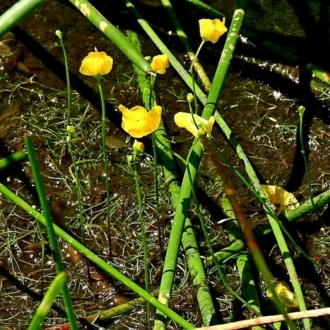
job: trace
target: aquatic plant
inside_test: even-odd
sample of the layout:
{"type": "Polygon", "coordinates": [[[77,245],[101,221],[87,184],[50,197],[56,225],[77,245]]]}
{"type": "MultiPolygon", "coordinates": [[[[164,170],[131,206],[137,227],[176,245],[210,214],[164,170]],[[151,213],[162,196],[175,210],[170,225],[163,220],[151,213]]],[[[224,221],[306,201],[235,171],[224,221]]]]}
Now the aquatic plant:
{"type": "MultiPolygon", "coordinates": [[[[19,197],[20,190],[13,184],[16,194],[0,183],[0,192],[42,224],[53,228],[50,238],[52,251],[57,236],[70,244],[77,255],[83,255],[124,286],[148,302],[145,322],[150,329],[153,321],[156,329],[164,329],[168,319],[185,329],[192,329],[197,325],[211,326],[219,323],[209,283],[215,281],[221,288],[221,305],[234,306],[233,300],[240,301],[248,312],[261,316],[259,297],[264,302],[265,294],[274,302],[288,328],[295,329],[296,325],[288,314],[287,307],[297,307],[302,311],[299,317],[309,317],[303,295],[287,241],[316,267],[320,267],[293,239],[282,220],[294,221],[312,210],[317,210],[330,200],[328,191],[314,199],[311,189],[312,181],[308,174],[309,201],[300,206],[292,194],[275,185],[262,185],[248,156],[223,118],[219,101],[239,36],[247,2],[239,0],[233,17],[227,20],[216,11],[199,1],[186,1],[212,14],[216,18],[199,20],[201,42],[195,54],[169,0],[160,0],[170,16],[176,31],[187,51],[187,70],[168,49],[130,1],[125,0],[126,6],[163,54],[150,58],[141,53],[146,50],[139,46],[138,35],[130,31],[127,38],[86,0],[72,1],[73,5],[115,44],[134,65],[134,69],[117,70],[116,77],[121,75],[131,82],[136,78],[144,106],[134,106],[130,109],[121,104],[139,104],[133,97],[136,86],[131,89],[122,88],[125,101],[109,92],[105,76],[113,69],[113,58],[96,49],[82,59],[79,71],[84,75],[95,77],[101,102],[101,133],[96,122],[86,116],[90,111],[89,104],[84,111],[73,111],[79,118],[73,118],[71,110],[71,90],[67,57],[64,51],[67,81],[67,104],[65,110],[46,111],[45,120],[51,122],[56,118],[64,118],[65,132],[61,124],[40,126],[25,119],[26,126],[44,133],[37,138],[56,141],[52,146],[48,143],[48,151],[56,156],[56,161],[65,163],[67,149],[71,155],[71,165],[68,170],[74,178],[79,204],[81,242],[50,221],[46,192],[40,189],[41,171],[36,166],[36,160],[31,160],[33,175],[29,180],[39,182],[38,193],[43,205],[43,215],[19,197]],[[146,147],[135,139],[126,165],[120,163],[123,173],[134,175],[137,205],[127,198],[124,189],[116,183],[114,195],[110,197],[109,178],[109,155],[115,152],[107,150],[107,123],[115,124],[112,116],[106,117],[104,89],[114,105],[113,117],[121,111],[123,132],[117,126],[114,133],[122,136],[126,133],[134,138],[145,138],[146,147]],[[294,289],[274,278],[258,245],[259,237],[273,233],[294,289]],[[163,99],[159,98],[155,84],[162,78],[178,99],[176,104],[182,108],[182,103],[188,102],[189,111],[180,110],[174,116],[174,121],[179,128],[184,128],[195,137],[191,145],[180,151],[173,151],[172,146],[192,139],[172,128],[173,115],[167,119],[167,112],[176,112],[175,107],[168,109],[163,99]],[[210,40],[211,47],[227,32],[226,21],[230,24],[223,51],[219,53],[219,63],[211,84],[198,57],[204,44],[210,40]],[[189,286],[196,295],[201,313],[200,321],[188,311],[182,318],[169,307],[177,287],[183,295],[190,277],[189,286]],[[238,181],[248,194],[252,192],[253,211],[265,215],[270,224],[253,231],[236,188],[238,181]],[[212,219],[204,208],[199,190],[202,176],[207,176],[211,187],[203,191],[208,199],[213,199],[225,218],[212,219]],[[185,100],[176,89],[175,80],[162,75],[169,69],[169,63],[191,92],[185,100]],[[226,229],[225,235],[229,242],[228,246],[218,251],[219,226],[226,229]],[[98,156],[102,154],[104,166],[103,177],[92,182],[90,176],[99,171],[98,156]],[[104,255],[103,236],[108,238],[110,260],[104,261],[99,255],[104,255]],[[122,254],[112,256],[111,238],[113,232],[122,254]],[[117,207],[125,209],[125,217],[115,218],[114,224],[110,220],[117,207]],[[259,285],[252,274],[254,267],[259,271],[266,285],[259,285]],[[153,161],[153,180],[143,181],[144,169],[150,170],[153,161]],[[232,263],[220,264],[236,255],[237,272],[231,269],[232,263]],[[86,123],[92,127],[90,141],[81,126],[86,123]],[[107,218],[107,236],[97,220],[107,218]],[[106,190],[106,209],[102,206],[104,175],[106,190]],[[90,218],[86,209],[82,209],[83,203],[96,210],[90,218]],[[166,208],[170,208],[171,214],[164,214],[160,206],[162,198],[166,208]],[[162,267],[153,265],[148,249],[162,267]],[[165,217],[173,220],[165,233],[165,217]],[[94,205],[85,201],[91,196],[98,199],[94,205]],[[110,199],[119,197],[123,198],[112,207],[110,199]],[[98,134],[102,135],[102,148],[97,148],[98,134]],[[131,249],[130,260],[124,261],[124,253],[131,249]],[[228,142],[235,152],[235,156],[223,145],[228,142]],[[208,165],[207,174],[203,173],[202,161],[208,165]],[[151,280],[157,278],[152,287],[156,292],[149,292],[151,280]],[[238,277],[237,282],[229,281],[229,274],[238,277]],[[72,147],[78,141],[83,147],[76,150],[72,147]],[[156,314],[151,313],[150,304],[157,308],[156,314]],[[91,170],[80,164],[93,163],[91,170]],[[82,150],[83,160],[74,158],[82,150]],[[179,162],[183,175],[176,166],[175,158],[179,162]],[[196,74],[204,86],[199,88],[196,74]],[[162,123],[162,114],[170,123],[162,123]],[[221,130],[226,139],[222,139],[217,130],[221,130]],[[93,251],[98,250],[99,256],[88,248],[90,243],[93,251]],[[179,140],[176,134],[182,134],[184,138],[179,140]],[[158,234],[159,248],[155,243],[158,234]],[[127,267],[126,262],[137,266],[127,267]],[[90,241],[83,239],[86,233],[90,241]],[[153,229],[157,223],[158,233],[153,229]],[[141,281],[140,273],[145,275],[141,281]],[[241,290],[236,290],[237,283],[241,290]]],[[[99,316],[103,320],[136,307],[140,300],[134,300],[131,304],[123,303],[118,310],[89,314],[85,321],[97,322],[99,316]]],[[[50,285],[51,297],[47,302],[47,310],[33,319],[41,322],[65,280],[64,274],[60,272],[60,285],[50,285]]],[[[15,22],[34,9],[41,1],[36,1],[34,5],[19,6],[20,12],[10,9],[15,22]]],[[[75,318],[67,292],[64,288],[65,304],[69,312],[68,318],[76,329],[75,318]]],[[[25,158],[25,154],[19,153],[0,163],[0,169],[25,158]]],[[[54,251],[54,262],[62,261],[59,252],[54,251]]],[[[71,191],[73,180],[62,179],[71,191]]],[[[75,281],[68,276],[65,284],[75,286],[75,281]]],[[[27,141],[30,159],[33,154],[31,142],[27,141]]],[[[311,327],[307,318],[303,323],[305,330],[311,327]]],[[[125,152],[121,149],[117,156],[122,159],[125,152]]],[[[302,130],[302,114],[300,110],[300,131],[302,130]]],[[[308,172],[307,159],[304,153],[305,167],[308,172]]],[[[130,137],[123,144],[127,149],[130,137]]],[[[58,34],[63,48],[62,33],[58,34]]],[[[72,219],[77,216],[70,209],[72,219]]],[[[64,267],[56,264],[57,271],[64,267]]],[[[226,110],[236,108],[236,103],[226,110]]],[[[276,322],[274,318],[264,322],[276,322]]],[[[41,92],[37,91],[38,97],[42,98],[41,92]]],[[[224,320],[228,323],[233,320],[228,318],[224,320]]],[[[8,23],[5,30],[13,26],[8,23]]],[[[304,145],[301,139],[303,153],[304,145]]]]}

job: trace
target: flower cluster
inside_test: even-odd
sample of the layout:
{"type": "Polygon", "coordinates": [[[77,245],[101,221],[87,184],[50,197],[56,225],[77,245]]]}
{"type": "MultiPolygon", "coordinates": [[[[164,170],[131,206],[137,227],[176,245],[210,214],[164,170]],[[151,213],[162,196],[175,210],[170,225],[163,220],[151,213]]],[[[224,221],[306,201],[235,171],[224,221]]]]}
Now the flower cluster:
{"type": "MultiPolygon", "coordinates": [[[[135,138],[141,138],[156,131],[160,124],[162,113],[162,107],[155,105],[149,112],[141,106],[135,106],[129,109],[123,105],[119,105],[119,109],[123,115],[122,120],[122,128],[130,135],[135,138]]],[[[211,131],[215,120],[212,115],[208,120],[194,114],[178,112],[173,118],[177,126],[185,128],[197,138],[204,136],[211,137],[211,131]]],[[[113,64],[113,59],[104,52],[99,52],[96,47],[94,52],[90,52],[82,61],[80,71],[83,75],[93,76],[97,79],[111,71],[113,64]]],[[[227,30],[224,17],[222,21],[218,19],[203,19],[199,20],[200,34],[203,42],[208,41],[215,43],[227,30]]],[[[152,71],[158,74],[164,74],[169,66],[168,56],[165,54],[153,56],[151,63],[152,71]]],[[[138,149],[142,150],[142,146],[138,145],[138,149]]]]}

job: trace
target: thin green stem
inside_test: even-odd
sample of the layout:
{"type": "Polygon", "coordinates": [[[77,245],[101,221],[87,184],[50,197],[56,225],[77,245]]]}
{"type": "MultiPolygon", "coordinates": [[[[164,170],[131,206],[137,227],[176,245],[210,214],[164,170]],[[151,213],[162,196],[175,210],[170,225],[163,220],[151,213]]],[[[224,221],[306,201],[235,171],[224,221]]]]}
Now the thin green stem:
{"type": "Polygon", "coordinates": [[[255,308],[255,306],[252,306],[234,291],[231,287],[228,281],[217,260],[214,255],[214,251],[211,240],[210,240],[204,219],[201,212],[200,207],[193,183],[191,180],[192,179],[189,170],[189,166],[188,169],[188,173],[191,186],[192,194],[196,208],[196,211],[200,221],[200,223],[204,237],[211,255],[218,272],[220,278],[222,282],[225,287],[234,297],[240,301],[255,313],[256,315],[261,316],[260,310],[259,308],[255,308]]]}
{"type": "Polygon", "coordinates": [[[84,212],[83,208],[82,197],[81,188],[81,184],[78,165],[75,159],[72,147],[72,131],[73,126],[68,126],[67,129],[67,144],[69,152],[71,156],[72,163],[74,168],[74,180],[75,180],[77,196],[79,213],[79,221],[81,234],[81,238],[83,243],[85,242],[85,238],[84,219],[83,212],[84,212]]]}
{"type": "MultiPolygon", "coordinates": [[[[133,160],[133,167],[131,167],[133,174],[135,182],[139,213],[139,218],[141,231],[143,251],[144,270],[145,290],[149,293],[149,278],[148,255],[148,251],[147,240],[144,222],[143,215],[143,206],[141,190],[140,181],[136,160],[136,156],[134,153],[133,160]]],[[[148,329],[151,329],[150,307],[150,303],[147,301],[147,319],[148,329]]],[[[131,166],[130,161],[129,164],[131,166]]]]}
{"type": "Polygon", "coordinates": [[[303,119],[305,111],[305,107],[301,106],[298,109],[299,117],[300,121],[299,122],[299,135],[301,147],[301,152],[303,156],[306,174],[307,180],[309,197],[313,207],[313,212],[317,212],[316,213],[319,219],[321,219],[321,218],[315,206],[313,198],[312,187],[311,175],[310,174],[309,165],[306,153],[305,142],[304,144],[303,124],[303,119]]]}
{"type": "Polygon", "coordinates": [[[46,293],[37,309],[34,316],[31,321],[27,330],[35,330],[40,328],[51,308],[59,292],[63,290],[66,280],[66,276],[65,272],[61,272],[56,276],[50,285],[46,293]]]}
{"type": "Polygon", "coordinates": [[[63,40],[63,35],[61,31],[57,30],[55,33],[58,37],[60,41],[63,52],[65,69],[66,76],[67,92],[67,125],[71,125],[71,104],[72,96],[71,89],[70,76],[69,69],[68,58],[65,46],[63,40]]]}
{"type": "Polygon", "coordinates": [[[198,56],[205,42],[205,41],[202,40],[197,50],[195,55],[194,55],[192,60],[191,63],[189,71],[190,74],[192,79],[192,89],[194,97],[194,106],[195,110],[194,113],[197,114],[198,114],[198,107],[196,93],[196,86],[195,82],[194,73],[193,71],[194,65],[198,58],[198,56]]]}
{"type": "Polygon", "coordinates": [[[106,215],[107,225],[107,232],[109,248],[109,258],[112,259],[112,253],[111,230],[111,209],[110,190],[109,167],[106,146],[106,111],[105,100],[101,80],[102,78],[99,76],[95,76],[96,80],[97,80],[100,97],[101,102],[102,114],[101,124],[102,136],[102,149],[104,164],[105,177],[106,193],[106,201],[107,211],[106,215]]]}
{"type": "MultiPolygon", "coordinates": [[[[179,199],[178,200],[174,218],[166,256],[165,259],[163,273],[160,288],[159,300],[165,304],[169,303],[177,262],[177,258],[186,216],[190,205],[191,189],[191,185],[190,181],[194,183],[201,160],[202,152],[202,148],[200,144],[195,142],[191,147],[187,161],[187,165],[182,182],[179,199]],[[188,166],[191,176],[189,180],[188,172],[188,166]]],[[[236,43],[241,24],[243,20],[246,1],[238,1],[237,5],[238,7],[235,11],[233,19],[226,39],[225,48],[219,61],[215,76],[213,80],[210,92],[206,101],[203,93],[202,102],[205,106],[202,115],[206,120],[215,112],[215,107],[218,102],[226,74],[228,70],[236,43]]],[[[164,314],[157,312],[156,316],[155,329],[163,329],[165,326],[164,314]]],[[[199,98],[200,93],[196,93],[199,98]]]]}

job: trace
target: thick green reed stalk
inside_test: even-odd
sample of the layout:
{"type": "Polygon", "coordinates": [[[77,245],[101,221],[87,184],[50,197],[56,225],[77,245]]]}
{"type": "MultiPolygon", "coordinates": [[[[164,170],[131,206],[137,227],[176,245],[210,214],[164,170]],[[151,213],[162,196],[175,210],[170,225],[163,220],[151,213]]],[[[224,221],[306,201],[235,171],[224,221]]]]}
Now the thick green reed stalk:
{"type": "Polygon", "coordinates": [[[88,19],[102,32],[123,52],[125,56],[142,70],[146,72],[151,71],[151,67],[150,64],[144,57],[128,39],[128,38],[113,25],[102,15],[96,10],[94,6],[90,4],[88,0],[69,0],[76,8],[80,10],[83,15],[88,19]]]}
{"type": "Polygon", "coordinates": [[[5,169],[13,164],[21,161],[26,159],[27,156],[25,151],[19,151],[7,157],[0,160],[0,171],[5,169]]]}
{"type": "MultiPolygon", "coordinates": [[[[147,34],[152,41],[162,53],[167,55],[171,65],[177,72],[191,90],[193,90],[193,81],[191,76],[171,52],[165,45],[150,26],[146,20],[144,20],[130,0],[124,0],[127,7],[134,15],[140,25],[147,34]]],[[[201,101],[202,104],[205,104],[206,100],[206,97],[202,90],[195,84],[195,89],[197,98],[201,101]]]]}
{"type": "MultiPolygon", "coordinates": [[[[120,282],[141,297],[160,310],[184,329],[194,329],[194,326],[180,316],[172,310],[161,303],[154,297],[116,269],[91,251],[82,244],[59,227],[53,224],[54,231],[56,235],[72,246],[75,250],[83,255],[109,275],[120,282]]],[[[0,183],[0,192],[19,207],[21,208],[45,227],[47,222],[44,215],[40,213],[32,206],[16,195],[16,194],[0,183]]]]}
{"type": "MultiPolygon", "coordinates": [[[[196,177],[202,154],[202,145],[195,141],[189,153],[187,161],[187,168],[185,172],[181,187],[180,194],[173,221],[167,252],[165,259],[163,273],[159,291],[159,300],[164,304],[168,305],[170,301],[170,297],[174,278],[176,270],[177,260],[185,219],[189,210],[191,194],[191,180],[193,184],[196,177]]],[[[247,5],[247,1],[238,1],[237,8],[234,14],[222,55],[219,62],[216,72],[202,115],[206,120],[212,115],[218,102],[225,77],[229,67],[239,32],[244,16],[244,9],[247,5]]],[[[165,325],[164,315],[159,311],[157,313],[157,319],[155,323],[155,329],[164,329],[165,325]]]]}
{"type": "MultiPolygon", "coordinates": [[[[317,209],[319,209],[323,207],[330,202],[330,190],[327,191],[319,195],[313,199],[313,203],[309,200],[295,209],[286,213],[283,217],[286,223],[290,223],[294,222],[298,220],[309,213],[313,212],[314,208],[313,204],[314,204],[317,209]]],[[[227,259],[239,254],[241,250],[245,247],[245,243],[241,240],[236,240],[224,248],[220,251],[215,253],[215,255],[219,263],[223,262],[227,259]]],[[[263,237],[268,234],[272,233],[271,225],[267,224],[255,230],[254,233],[256,239],[263,237]]],[[[212,257],[207,257],[205,260],[205,265],[211,266],[213,263],[212,257]]]]}
{"type": "MultiPolygon", "coordinates": [[[[182,238],[182,243],[185,253],[190,273],[193,279],[193,283],[197,289],[197,300],[199,304],[204,325],[206,326],[214,324],[217,324],[216,312],[207,282],[207,280],[196,239],[190,219],[186,217],[185,228],[182,238]]],[[[162,164],[164,176],[167,182],[169,182],[168,189],[171,195],[173,207],[176,208],[180,192],[180,186],[178,185],[179,177],[178,171],[171,150],[171,143],[163,136],[167,136],[166,130],[162,122],[157,131],[153,133],[153,139],[156,142],[152,146],[156,145],[157,151],[162,164]]],[[[149,108],[150,96],[152,105],[156,98],[153,92],[149,77],[147,77],[145,73],[138,68],[134,67],[140,89],[142,93],[142,97],[146,108],[149,108]]],[[[138,49],[140,46],[137,36],[134,32],[130,32],[129,37],[138,49]]]]}
{"type": "MultiPolygon", "coordinates": [[[[23,140],[25,140],[27,150],[29,158],[33,176],[39,199],[43,212],[48,235],[51,249],[54,256],[55,267],[58,275],[64,271],[64,267],[62,262],[62,258],[57,241],[56,235],[54,227],[46,194],[44,188],[39,167],[36,156],[31,139],[27,137],[23,140]]],[[[65,284],[62,289],[63,295],[63,299],[68,319],[73,330],[78,330],[78,327],[75,314],[74,313],[69,291],[67,284],[65,284]]]]}
{"type": "Polygon", "coordinates": [[[0,38],[12,29],[12,28],[31,14],[45,2],[48,0],[21,0],[16,3],[0,16],[0,38]]]}
{"type": "MultiPolygon", "coordinates": [[[[170,0],[161,0],[163,6],[167,11],[176,30],[176,34],[179,38],[187,53],[188,57],[192,64],[194,68],[196,73],[201,81],[206,91],[209,91],[211,84],[200,62],[199,62],[197,54],[195,55],[191,46],[189,42],[189,39],[182,27],[180,22],[171,4],[170,0]]],[[[191,76],[193,79],[192,70],[190,70],[191,76]]]]}

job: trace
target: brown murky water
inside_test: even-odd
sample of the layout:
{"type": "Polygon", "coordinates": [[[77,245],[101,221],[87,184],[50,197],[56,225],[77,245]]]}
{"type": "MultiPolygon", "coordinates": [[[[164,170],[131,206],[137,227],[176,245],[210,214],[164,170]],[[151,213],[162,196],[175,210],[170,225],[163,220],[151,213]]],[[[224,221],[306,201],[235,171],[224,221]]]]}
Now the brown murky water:
{"type": "MultiPolygon", "coordinates": [[[[109,255],[105,215],[105,193],[101,147],[101,124],[100,107],[95,80],[79,74],[80,60],[96,47],[114,58],[113,71],[105,77],[104,86],[107,104],[107,144],[109,151],[112,203],[112,243],[113,265],[139,284],[143,285],[143,259],[133,177],[129,173],[126,162],[132,142],[121,128],[121,115],[116,107],[121,103],[128,107],[142,103],[132,66],[116,47],[67,2],[50,0],[1,40],[0,49],[0,83],[0,156],[4,157],[24,147],[22,137],[29,133],[35,145],[54,221],[74,235],[80,236],[77,199],[70,170],[71,160],[67,151],[65,126],[66,90],[62,51],[55,33],[57,29],[63,31],[68,53],[73,93],[72,118],[77,134],[74,141],[75,155],[81,171],[87,247],[106,259],[109,255]]],[[[258,48],[258,41],[241,37],[219,104],[218,108],[249,156],[263,182],[285,187],[303,201],[308,199],[307,182],[300,150],[297,146],[298,105],[306,106],[305,126],[314,195],[326,190],[330,187],[330,128],[329,92],[326,85],[312,79],[302,64],[311,62],[329,71],[329,10],[321,1],[308,2],[255,0],[251,2],[245,22],[245,28],[258,33],[263,40],[279,43],[300,58],[299,63],[258,48]]],[[[52,256],[46,255],[42,273],[40,235],[32,218],[1,196],[0,237],[0,317],[1,329],[25,329],[38,303],[38,295],[51,281],[55,273],[52,256]]],[[[97,269],[60,240],[76,313],[85,316],[120,304],[136,297],[97,269]]],[[[311,299],[314,308],[329,306],[329,232],[311,214],[292,227],[292,235],[322,265],[322,269],[314,269],[298,254],[295,259],[304,294],[311,299]]],[[[147,154],[139,163],[144,195],[144,215],[148,230],[149,258],[151,273],[151,290],[157,290],[162,270],[163,251],[159,244],[155,207],[155,194],[150,140],[146,137],[147,154]]],[[[157,80],[157,90],[164,114],[169,136],[176,142],[174,148],[185,156],[192,140],[190,136],[173,125],[173,115],[178,111],[187,111],[185,86],[173,69],[157,80]]],[[[223,217],[219,204],[219,188],[209,161],[205,156],[198,181],[198,191],[216,249],[228,244],[226,232],[217,222],[223,217]]],[[[202,322],[195,297],[196,293],[188,274],[183,253],[180,257],[172,308],[198,327],[202,322]]],[[[143,53],[152,56],[159,53],[137,25],[127,9],[121,4],[109,4],[99,1],[94,4],[115,25],[124,31],[131,28],[140,35],[143,53]]],[[[170,32],[172,28],[164,10],[148,3],[138,7],[176,56],[188,67],[180,44],[170,32]]],[[[38,204],[28,164],[23,163],[1,173],[1,181],[31,204],[38,204]]],[[[238,320],[243,312],[226,292],[211,268],[209,277],[220,318],[238,320]]],[[[255,227],[266,222],[260,206],[237,179],[233,178],[241,203],[248,218],[255,227]]],[[[145,310],[141,307],[101,325],[108,329],[145,329],[145,310]]],[[[167,242],[173,212],[164,177],[160,176],[160,198],[163,245],[167,242]]],[[[287,281],[286,271],[272,239],[260,240],[274,277],[287,281]]],[[[191,8],[186,16],[187,4],[181,3],[176,8],[194,46],[199,45],[197,20],[203,16],[191,8]]],[[[220,43],[203,49],[200,59],[212,78],[221,48],[220,43]]],[[[224,151],[239,169],[244,170],[218,130],[215,135],[224,151]]],[[[233,259],[224,266],[234,288],[239,290],[239,280],[233,259]]],[[[235,1],[212,1],[219,10],[231,17],[235,1]]],[[[66,322],[62,314],[53,310],[47,320],[48,328],[66,322]]],[[[313,320],[313,329],[329,329],[328,317],[313,320]]],[[[273,312],[271,305],[265,298],[261,300],[265,314],[273,312]]],[[[14,1],[1,0],[0,13],[12,5],[14,1]]],[[[328,224],[329,213],[326,207],[323,211],[323,221],[328,224]]],[[[199,234],[197,218],[192,210],[190,215],[199,234]]],[[[169,329],[177,328],[171,322],[169,329]]]]}

